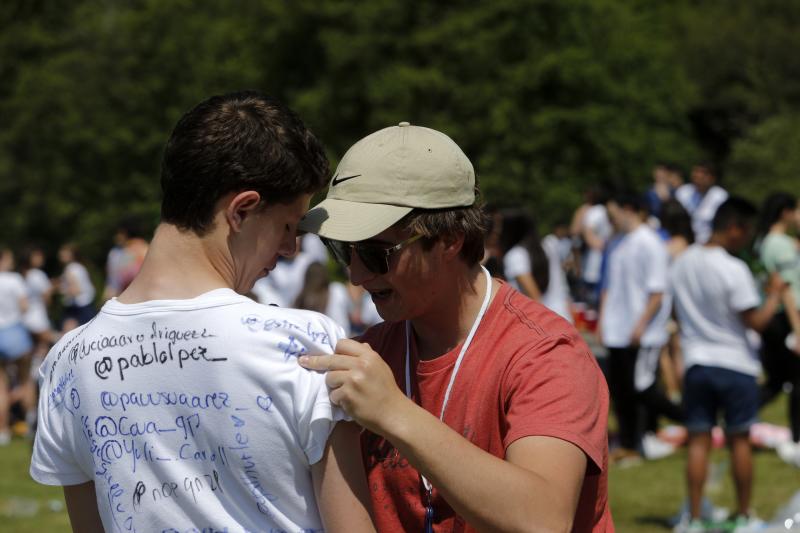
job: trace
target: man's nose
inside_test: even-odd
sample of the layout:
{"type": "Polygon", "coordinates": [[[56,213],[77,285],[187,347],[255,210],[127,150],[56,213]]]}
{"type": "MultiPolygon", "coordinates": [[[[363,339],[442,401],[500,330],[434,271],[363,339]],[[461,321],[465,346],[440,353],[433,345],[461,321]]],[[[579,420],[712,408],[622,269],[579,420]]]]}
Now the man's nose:
{"type": "Polygon", "coordinates": [[[296,252],[298,247],[298,240],[296,237],[296,232],[290,230],[285,237],[282,242],[279,250],[279,254],[285,257],[289,257],[293,256],[296,252]]]}
{"type": "Polygon", "coordinates": [[[349,268],[350,282],[357,286],[361,285],[365,282],[375,278],[377,275],[366,268],[363,262],[354,249],[351,253],[351,259],[349,268]]]}

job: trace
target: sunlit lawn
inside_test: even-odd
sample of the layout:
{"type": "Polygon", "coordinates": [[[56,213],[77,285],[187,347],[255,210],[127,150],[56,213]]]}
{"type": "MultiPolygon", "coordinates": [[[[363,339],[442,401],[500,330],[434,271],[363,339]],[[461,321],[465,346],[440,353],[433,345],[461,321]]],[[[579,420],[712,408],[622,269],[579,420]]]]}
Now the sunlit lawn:
{"type": "MultiPolygon", "coordinates": [[[[685,478],[685,448],[667,458],[627,468],[610,467],[610,495],[612,510],[618,532],[668,532],[667,520],[678,513],[686,497],[685,478]]],[[[800,487],[800,470],[787,465],[772,451],[763,451],[755,453],[755,480],[752,506],[758,516],[766,520],[772,519],[777,509],[784,505],[800,487]]],[[[706,492],[707,496],[714,505],[733,509],[735,501],[727,450],[716,450],[712,456],[713,466],[706,492]]],[[[786,397],[781,397],[760,413],[762,421],[786,425],[786,397]]]]}
{"type": "MultiPolygon", "coordinates": [[[[610,498],[617,531],[623,532],[666,532],[666,520],[677,513],[685,497],[684,467],[686,454],[682,450],[672,457],[627,468],[612,467],[610,473],[610,498]]],[[[38,485],[31,480],[28,474],[30,447],[27,441],[16,438],[11,445],[0,449],[0,531],[18,533],[37,533],[69,531],[69,523],[63,504],[62,489],[38,485]]],[[[770,518],[800,487],[800,469],[788,467],[771,451],[756,454],[756,478],[754,494],[754,508],[762,518],[770,518]]],[[[723,450],[714,453],[715,470],[721,474],[709,488],[709,497],[715,505],[732,508],[734,500],[727,455],[723,450]]],[[[785,425],[785,398],[781,398],[762,413],[762,420],[785,425]]]]}

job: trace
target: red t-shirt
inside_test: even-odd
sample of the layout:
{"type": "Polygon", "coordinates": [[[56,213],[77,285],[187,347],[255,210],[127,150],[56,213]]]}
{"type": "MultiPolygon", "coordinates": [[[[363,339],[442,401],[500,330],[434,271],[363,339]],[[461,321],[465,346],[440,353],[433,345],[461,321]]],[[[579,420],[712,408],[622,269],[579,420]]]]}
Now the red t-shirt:
{"type": "MultiPolygon", "coordinates": [[[[491,304],[464,358],[453,387],[446,411],[445,422],[476,445],[497,457],[504,458],[507,447],[517,439],[528,436],[551,436],[573,443],[585,452],[589,460],[573,527],[576,532],[613,532],[614,528],[608,503],[607,480],[608,452],[607,441],[608,389],[604,378],[590,350],[571,325],[554,313],[503,283],[491,304]]],[[[418,473],[390,443],[380,436],[365,431],[363,443],[364,457],[378,531],[386,532],[421,532],[425,524],[424,489],[418,473]]],[[[412,335],[411,358],[413,398],[416,402],[438,417],[450,376],[461,346],[433,360],[419,361],[412,335]]],[[[405,324],[401,322],[380,324],[367,331],[361,339],[382,355],[392,369],[399,387],[405,391],[405,324]]],[[[434,487],[434,532],[467,532],[475,530],[450,508],[434,487]]]]}

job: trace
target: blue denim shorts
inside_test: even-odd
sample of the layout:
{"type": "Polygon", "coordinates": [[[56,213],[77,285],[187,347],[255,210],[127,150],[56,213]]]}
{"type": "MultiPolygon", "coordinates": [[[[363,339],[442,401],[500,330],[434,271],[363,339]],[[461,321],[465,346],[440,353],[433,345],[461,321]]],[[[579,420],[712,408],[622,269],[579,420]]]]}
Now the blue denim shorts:
{"type": "Polygon", "coordinates": [[[21,357],[33,349],[33,343],[30,335],[27,329],[20,323],[8,327],[0,329],[0,361],[13,361],[21,357]]]}
{"type": "Polygon", "coordinates": [[[720,410],[724,412],[725,430],[728,434],[746,433],[757,420],[759,401],[759,389],[754,376],[723,368],[694,365],[687,371],[684,381],[684,394],[686,414],[686,426],[689,433],[707,432],[716,424],[720,410]]]}

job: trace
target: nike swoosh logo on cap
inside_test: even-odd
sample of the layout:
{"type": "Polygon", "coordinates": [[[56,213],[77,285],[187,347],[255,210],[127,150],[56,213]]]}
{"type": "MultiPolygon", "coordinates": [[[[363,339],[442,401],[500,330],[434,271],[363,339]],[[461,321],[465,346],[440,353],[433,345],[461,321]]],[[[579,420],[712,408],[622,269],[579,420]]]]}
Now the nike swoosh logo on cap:
{"type": "Polygon", "coordinates": [[[355,175],[338,178],[339,177],[335,176],[334,177],[332,181],[332,186],[335,186],[345,181],[358,177],[362,176],[359,174],[360,175],[355,175]]]}

